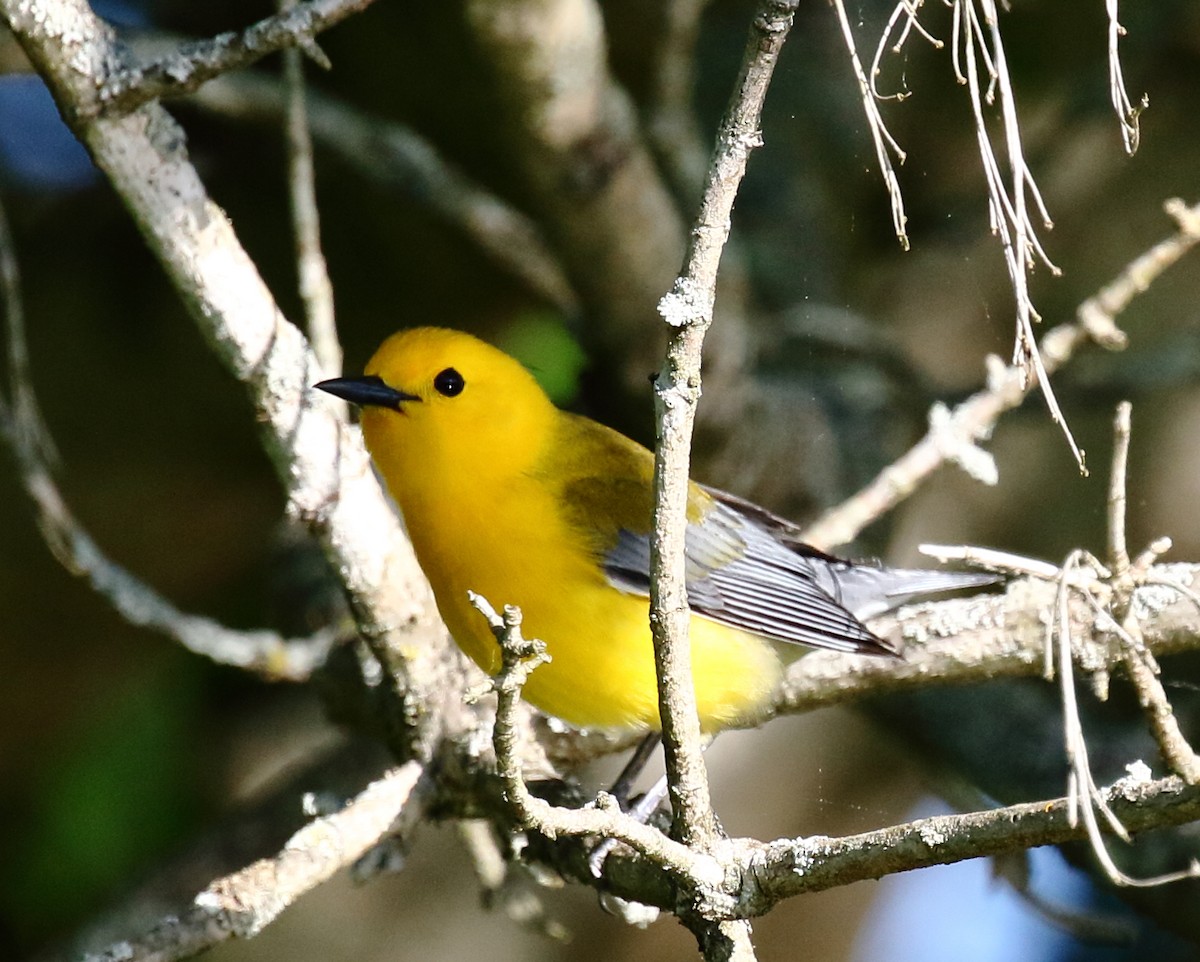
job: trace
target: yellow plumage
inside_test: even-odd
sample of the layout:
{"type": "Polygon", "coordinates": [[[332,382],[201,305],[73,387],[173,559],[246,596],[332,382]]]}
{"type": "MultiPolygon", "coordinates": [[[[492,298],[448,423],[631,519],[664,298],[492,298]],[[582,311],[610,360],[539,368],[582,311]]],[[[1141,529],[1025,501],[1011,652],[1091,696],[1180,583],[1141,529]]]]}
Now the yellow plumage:
{"type": "MultiPolygon", "coordinates": [[[[645,448],[594,421],[557,410],[527,371],[512,358],[466,333],[424,327],[387,339],[366,367],[366,376],[325,382],[319,387],[362,405],[361,425],[368,448],[403,514],[416,554],[434,590],[440,612],[458,645],[488,673],[499,668],[499,651],[484,618],[470,604],[467,590],[476,591],[497,607],[511,603],[522,608],[524,634],[544,640],[552,660],[532,673],[524,697],[543,710],[580,726],[658,728],[657,696],[645,585],[651,515],[652,455],[645,448]]],[[[771,695],[787,662],[808,650],[794,641],[878,653],[888,650],[833,597],[844,588],[863,594],[859,573],[866,571],[872,609],[892,607],[885,575],[942,579],[926,591],[980,582],[979,578],[855,567],[802,549],[781,522],[760,509],[691,485],[688,548],[693,676],[702,725],[715,731],[750,713],[771,695]]]]}

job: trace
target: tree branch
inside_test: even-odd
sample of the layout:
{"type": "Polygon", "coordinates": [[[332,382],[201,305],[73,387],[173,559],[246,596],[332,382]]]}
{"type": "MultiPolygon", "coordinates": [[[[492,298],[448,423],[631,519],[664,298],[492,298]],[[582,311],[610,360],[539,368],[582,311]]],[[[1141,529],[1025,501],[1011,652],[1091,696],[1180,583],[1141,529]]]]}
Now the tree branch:
{"type": "MultiPolygon", "coordinates": [[[[473,180],[441,156],[433,144],[408,127],[362,110],[313,89],[307,96],[308,117],[312,135],[320,146],[375,184],[399,191],[460,230],[482,253],[547,302],[570,317],[579,311],[579,301],[558,260],[536,223],[522,211],[473,180]]],[[[243,120],[277,123],[284,110],[283,90],[276,80],[248,72],[223,76],[199,89],[187,102],[223,116],[243,120]]]]}
{"type": "Polygon", "coordinates": [[[488,621],[502,653],[502,668],[493,681],[497,702],[493,740],[498,770],[506,798],[522,827],[538,831],[549,839],[590,836],[616,839],[648,858],[677,877],[718,884],[722,871],[712,860],[622,812],[616,798],[602,792],[592,808],[570,809],[553,805],[531,794],[525,782],[518,742],[520,728],[517,714],[521,691],[530,673],[549,659],[542,641],[524,639],[520,632],[521,616],[519,609],[506,605],[502,618],[482,596],[471,594],[472,603],[488,621]]]}
{"type": "MultiPolygon", "coordinates": [[[[285,89],[284,129],[287,146],[289,195],[300,297],[304,307],[307,337],[320,364],[323,378],[338,377],[342,370],[342,353],[336,327],[332,286],[321,245],[319,211],[316,198],[312,139],[308,120],[307,97],[302,50],[298,46],[283,51],[283,77],[285,89]]],[[[285,13],[295,8],[295,0],[280,0],[280,11],[285,13]]]]}
{"type": "MultiPolygon", "coordinates": [[[[268,452],[288,492],[291,512],[312,527],[343,578],[356,620],[399,704],[393,733],[397,748],[427,758],[438,725],[455,716],[452,693],[460,689],[461,657],[450,656],[428,585],[375,478],[358,434],[335,417],[333,405],[315,404],[309,386],[319,378],[319,367],[298,330],[284,319],[222,210],[209,197],[185,153],[183,133],[159,104],[147,103],[123,117],[86,116],[66,108],[65,116],[126,205],[150,247],[220,359],[249,390],[268,452]],[[399,644],[403,636],[423,638],[424,644],[399,644]],[[450,702],[445,713],[428,709],[450,702]]],[[[113,32],[80,0],[0,0],[0,10],[61,104],[88,104],[119,53],[113,32]]]]}
{"type": "MultiPolygon", "coordinates": [[[[131,112],[151,101],[193,92],[206,82],[224,73],[253,64],[270,53],[308,44],[314,36],[369,6],[374,0],[304,0],[291,9],[262,20],[240,32],[226,32],[209,40],[184,43],[171,53],[147,63],[128,63],[118,49],[109,50],[109,69],[96,77],[99,83],[90,96],[75,103],[74,110],[78,120],[86,122],[103,115],[114,117],[131,112]]],[[[22,15],[16,8],[32,11],[46,6],[37,0],[13,4],[15,18],[22,15]]],[[[50,32],[57,32],[55,23],[50,32]]]]}
{"type": "Polygon", "coordinates": [[[531,198],[531,206],[566,267],[590,321],[582,331],[593,355],[626,360],[621,370],[628,392],[644,388],[645,374],[658,362],[657,342],[647,336],[652,306],[670,282],[682,257],[685,226],[643,140],[632,102],[610,73],[603,18],[597,0],[468,0],[465,6],[473,36],[490,66],[505,119],[506,146],[531,198]]]}
{"type": "MultiPolygon", "coordinates": [[[[1046,619],[1055,606],[1056,584],[1048,578],[1011,581],[1004,595],[951,600],[910,606],[870,622],[874,631],[901,644],[904,660],[869,659],[816,651],[793,665],[772,709],[747,724],[758,724],[777,713],[792,714],[881,694],[945,685],[965,685],[1003,678],[1044,676],[1046,619]]],[[[1189,588],[1200,580],[1200,564],[1170,564],[1156,566],[1131,601],[1142,622],[1145,647],[1157,658],[1196,649],[1198,605],[1189,588]]],[[[1111,618],[1078,601],[1071,605],[1072,635],[1083,646],[1085,663],[1096,670],[1115,670],[1123,664],[1123,650],[1110,629],[1111,618]]]]}
{"type": "MultiPolygon", "coordinates": [[[[711,805],[692,675],[688,627],[690,616],[686,593],[685,550],[691,439],[699,397],[703,339],[712,321],[720,256],[729,235],[731,210],[752,149],[762,143],[759,125],[762,107],[780,50],[792,24],[797,0],[765,0],[756,11],[733,95],[722,122],[682,271],[658,308],[672,330],[663,364],[654,385],[657,422],[654,476],[654,528],[650,564],[651,620],[668,786],[675,818],[674,832],[685,844],[703,853],[712,850],[720,834],[711,805]]],[[[753,959],[749,926],[712,925],[707,913],[698,909],[681,916],[697,935],[707,959],[753,959]]]]}
{"type": "Polygon", "coordinates": [[[50,461],[55,447],[41,417],[26,358],[24,320],[18,268],[4,209],[0,204],[0,300],[3,306],[9,399],[0,392],[0,432],[16,458],[21,481],[36,511],[39,528],[52,554],[70,573],[87,578],[92,586],[129,623],[159,631],[191,651],[216,662],[250,671],[271,680],[304,681],[324,662],[336,637],[331,629],[304,639],[286,639],[273,631],[237,631],[208,618],[182,612],[144,582],[108,557],[73,515],[54,479],[50,461]]]}
{"type": "MultiPolygon", "coordinates": [[[[1081,839],[1086,831],[1071,816],[1069,799],[1060,799],[1008,806],[981,812],[925,818],[901,825],[841,838],[819,836],[752,845],[744,867],[746,886],[738,911],[759,915],[783,898],[904,871],[1081,839]]],[[[1175,777],[1145,781],[1128,775],[1103,792],[1104,800],[1132,832],[1183,824],[1200,818],[1200,790],[1175,777]]]]}
{"type": "MultiPolygon", "coordinates": [[[[988,386],[949,412],[939,404],[930,413],[931,428],[924,438],[859,492],[828,512],[802,532],[805,541],[825,551],[852,541],[864,527],[888,512],[915,491],[929,475],[947,461],[955,461],[985,483],[995,483],[995,469],[988,455],[975,446],[978,441],[988,437],[1002,414],[1020,405],[1034,386],[1020,365],[1005,366],[995,357],[989,359],[988,386]]],[[[1089,339],[1113,350],[1125,347],[1126,337],[1115,325],[1115,318],[1164,271],[1178,261],[1200,241],[1200,204],[1190,208],[1178,199],[1168,200],[1163,207],[1178,225],[1178,231],[1129,263],[1115,279],[1078,307],[1075,320],[1048,330],[1038,349],[1047,375],[1059,370],[1089,339]]]]}
{"type": "Polygon", "coordinates": [[[334,813],[318,817],[294,834],[275,856],[257,861],[230,875],[215,880],[182,911],[165,917],[159,924],[138,937],[120,941],[104,951],[86,954],[81,962],[171,962],[193,956],[231,938],[252,938],[301,896],[360,858],[387,832],[402,832],[416,823],[422,811],[422,766],[413,760],[374,781],[334,813]]]}
{"type": "Polygon", "coordinates": [[[655,454],[654,536],[651,553],[651,613],[667,769],[679,838],[704,850],[717,837],[703,764],[699,725],[691,676],[684,557],[691,435],[700,393],[701,355],[704,335],[711,324],[721,252],[728,237],[731,211],[751,150],[762,142],[759,124],[762,106],[780,49],[790,28],[796,5],[794,0],[763,3],[755,15],[736,88],[721,127],[682,272],[660,304],[660,313],[673,329],[663,365],[655,383],[658,443],[655,454]]]}

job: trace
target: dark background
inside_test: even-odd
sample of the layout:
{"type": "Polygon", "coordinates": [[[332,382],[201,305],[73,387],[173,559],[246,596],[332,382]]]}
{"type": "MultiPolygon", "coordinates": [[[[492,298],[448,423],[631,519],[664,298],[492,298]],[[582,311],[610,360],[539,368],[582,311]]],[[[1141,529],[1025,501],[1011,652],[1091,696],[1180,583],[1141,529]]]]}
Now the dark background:
{"type": "MultiPolygon", "coordinates": [[[[959,399],[981,382],[985,353],[1010,354],[1013,302],[998,243],[990,234],[968,102],[941,53],[914,37],[880,85],[896,87],[902,74],[914,97],[883,112],[910,159],[901,169],[913,250],[899,251],[837,23],[827,4],[803,4],[776,75],[763,123],[766,145],[755,154],[733,218],[768,353],[756,376],[795,401],[818,456],[794,464],[803,494],[775,507],[809,515],[853,491],[920,434],[930,401],[959,399]]],[[[101,547],[180,606],[241,627],[297,625],[296,608],[278,586],[293,569],[277,547],[283,496],[259,445],[249,404],[212,356],[111,191],[94,174],[7,37],[0,48],[0,185],[20,257],[34,382],[61,456],[60,484],[101,547]]],[[[123,622],[47,552],[9,460],[0,458],[0,947],[0,956],[30,952],[62,937],[294,761],[339,738],[310,690],[267,684],[210,664],[123,622]]],[[[1055,561],[1077,546],[1102,549],[1111,416],[1118,399],[1134,400],[1130,547],[1169,533],[1178,559],[1200,558],[1200,272],[1193,257],[1166,275],[1119,320],[1132,342],[1121,356],[1088,351],[1055,381],[1065,412],[1094,472],[1083,480],[1038,398],[1002,423],[993,442],[1002,481],[986,490],[947,469],[892,518],[866,532],[856,551],[911,563],[918,541],[983,542],[1055,561]]],[[[1200,13],[1193,3],[1164,2],[1123,9],[1125,73],[1131,97],[1149,93],[1140,152],[1125,156],[1108,99],[1103,4],[1020,4],[1002,19],[1030,163],[1056,224],[1045,243],[1065,276],[1034,275],[1034,300],[1049,325],[1070,319],[1077,305],[1173,228],[1160,207],[1166,197],[1200,200],[1200,13]]],[[[576,410],[606,411],[603,369],[578,378],[573,321],[558,317],[409,192],[369,181],[317,144],[318,198],[348,371],[355,371],[387,332],[423,322],[461,327],[528,351],[576,410]]],[[[548,892],[549,909],[576,933],[564,948],[479,909],[468,864],[449,826],[422,831],[403,875],[355,888],[343,878],[306,897],[260,939],[219,949],[216,958],[689,958],[694,951],[684,930],[668,922],[640,934],[599,913],[588,891],[548,892]]],[[[846,711],[826,711],[727,739],[712,754],[718,808],[730,833],[768,836],[860,830],[896,820],[918,804],[932,778],[912,757],[922,713],[905,705],[884,730],[846,711]]],[[[456,2],[384,2],[321,38],[335,69],[313,83],[366,111],[414,126],[473,178],[519,205],[526,201],[503,149],[487,82],[456,2]]],[[[194,161],[289,317],[298,318],[279,130],[175,104],[194,161]]],[[[796,900],[755,925],[763,957],[880,958],[859,925],[888,880],[796,900]]],[[[743,46],[750,5],[720,0],[706,12],[696,101],[706,138],[714,130],[743,46]]],[[[103,4],[101,12],[128,28],[207,36],[272,12],[263,4],[103,4]]],[[[636,98],[643,91],[656,5],[637,0],[604,2],[614,70],[636,98]]],[[[912,940],[969,917],[978,935],[999,915],[1004,886],[979,883],[979,900],[954,909],[969,884],[956,881],[908,906],[912,940]]],[[[997,937],[995,958],[1069,958],[1080,946],[1039,929],[1016,949],[997,937]]],[[[862,2],[849,8],[868,64],[886,7],[862,2]]],[[[931,948],[890,941],[890,959],[934,958],[931,948]]],[[[730,471],[703,480],[769,500],[730,471]]],[[[625,425],[650,435],[650,391],[625,425]]],[[[1003,731],[1003,711],[982,697],[974,709],[1003,731]]],[[[948,40],[949,14],[934,8],[927,23],[948,40]]],[[[932,944],[954,951],[950,925],[932,944]]],[[[1043,752],[1062,753],[1051,728],[1043,752]]]]}

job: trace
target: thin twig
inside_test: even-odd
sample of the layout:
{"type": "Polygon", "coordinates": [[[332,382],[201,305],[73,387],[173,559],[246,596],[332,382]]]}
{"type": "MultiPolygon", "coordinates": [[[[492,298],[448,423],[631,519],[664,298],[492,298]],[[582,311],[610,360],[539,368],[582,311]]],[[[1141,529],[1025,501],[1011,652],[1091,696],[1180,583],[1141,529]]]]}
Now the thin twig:
{"type": "MultiPolygon", "coordinates": [[[[324,378],[337,377],[342,371],[342,354],[335,321],[333,291],[321,246],[319,212],[316,198],[312,140],[309,128],[302,51],[298,47],[283,51],[284,81],[286,91],[285,136],[287,147],[289,196],[299,282],[299,292],[304,308],[307,336],[324,378]]],[[[294,8],[296,0],[280,0],[281,13],[294,8]]]]}
{"type": "Polygon", "coordinates": [[[527,205],[536,211],[586,309],[588,322],[581,330],[593,357],[621,358],[618,375],[631,395],[644,389],[646,372],[659,362],[661,341],[647,335],[647,306],[655,302],[680,265],[687,227],[648,145],[632,99],[613,74],[600,0],[465,0],[462,6],[476,52],[491,76],[491,100],[499,106],[509,170],[519,178],[527,205]]]}
{"type": "Polygon", "coordinates": [[[313,820],[290,838],[277,854],[215,881],[197,895],[189,907],[166,918],[144,934],[118,942],[105,951],[84,955],[82,962],[168,962],[188,958],[231,938],[249,938],[259,933],[297,899],[361,857],[386,833],[414,823],[420,814],[422,765],[412,760],[370,784],[336,812],[313,820]]]}
{"type": "MultiPolygon", "coordinates": [[[[1075,694],[1073,662],[1073,642],[1072,623],[1068,609],[1069,585],[1066,574],[1085,563],[1085,553],[1075,550],[1063,564],[1064,577],[1059,585],[1057,611],[1047,626],[1047,645],[1057,640],[1058,674],[1063,701],[1065,743],[1070,771],[1068,782],[1068,817],[1074,826],[1077,813],[1081,813],[1089,845],[1108,878],[1118,886],[1144,888],[1155,887],[1200,875],[1200,864],[1194,861],[1185,869],[1146,878],[1133,877],[1121,870],[1113,860],[1096,814],[1103,816],[1111,832],[1124,841],[1129,842],[1128,831],[1094,780],[1075,694]]],[[[1090,592],[1085,590],[1084,594],[1095,610],[1115,627],[1110,614],[1096,603],[1090,592]]]]}
{"type": "MultiPolygon", "coordinates": [[[[967,87],[975,122],[976,138],[989,195],[990,226],[1001,242],[1016,303],[1016,330],[1013,359],[1026,378],[1038,382],[1053,420],[1060,426],[1082,473],[1087,474],[1083,452],[1079,449],[1058,404],[1034,334],[1034,323],[1039,320],[1029,291],[1028,276],[1039,261],[1057,276],[1060,272],[1047,255],[1030,217],[1030,201],[1047,231],[1052,225],[1044,202],[1024,157],[1018,116],[995,0],[946,0],[952,11],[951,57],[956,78],[967,87]],[[1009,176],[1008,186],[994,150],[983,107],[994,105],[998,97],[1009,176]]],[[[898,52],[914,27],[938,47],[942,45],[918,23],[922,0],[900,0],[888,20],[877,46],[869,84],[855,53],[849,22],[840,0],[833,2],[851,55],[884,179],[893,204],[893,218],[902,217],[897,182],[888,162],[884,138],[886,132],[875,101],[888,99],[878,93],[875,83],[883,50],[902,14],[907,19],[893,51],[898,52]]],[[[888,136],[886,141],[903,161],[899,149],[888,136]]],[[[898,232],[907,248],[901,221],[898,232]]],[[[903,91],[890,99],[905,99],[903,91]]]]}
{"type": "Polygon", "coordinates": [[[1140,115],[1149,105],[1148,95],[1143,94],[1138,106],[1133,107],[1126,90],[1119,50],[1119,39],[1127,33],[1119,21],[1118,0],[1106,0],[1106,11],[1109,23],[1108,38],[1108,55],[1110,99],[1118,120],[1125,151],[1131,156],[1136,152],[1140,143],[1140,115]]]}
{"type": "MultiPolygon", "coordinates": [[[[757,844],[744,868],[744,877],[759,887],[741,903],[760,914],[785,897],[891,873],[1074,840],[1083,833],[1069,818],[1070,800],[1063,798],[963,814],[936,816],[840,839],[820,836],[757,844]]],[[[1173,777],[1153,781],[1132,772],[1098,794],[1102,801],[1133,832],[1170,824],[1183,824],[1200,816],[1200,791],[1173,777]],[[1169,819],[1161,818],[1169,810],[1169,819]]]]}
{"type": "MultiPolygon", "coordinates": [[[[915,491],[922,481],[949,459],[963,464],[966,451],[971,464],[978,465],[982,451],[975,443],[989,436],[1000,416],[1022,403],[1032,387],[1021,368],[989,357],[987,386],[944,416],[931,416],[931,429],[922,440],[884,470],[861,491],[829,511],[804,531],[804,540],[826,551],[853,540],[862,529],[882,516],[915,491]]],[[[1050,329],[1042,339],[1038,350],[1047,374],[1055,373],[1090,339],[1111,350],[1123,349],[1127,338],[1115,325],[1115,318],[1141,293],[1147,290],[1167,268],[1175,264],[1200,241],[1200,203],[1190,208],[1176,198],[1163,205],[1178,226],[1177,232],[1133,260],[1112,281],[1078,307],[1075,320],[1050,329]]]]}
{"type": "MultiPolygon", "coordinates": [[[[731,210],[751,151],[762,143],[760,124],[762,107],[778,56],[792,24],[798,0],[763,0],[754,17],[736,85],[718,134],[717,142],[680,275],[658,308],[671,330],[665,358],[654,385],[657,422],[654,475],[654,525],[650,570],[651,619],[665,759],[676,836],[698,852],[709,852],[721,834],[712,810],[692,677],[688,631],[690,615],[685,584],[685,551],[691,439],[700,390],[703,339],[713,319],[718,267],[729,234],[731,210]]],[[[691,911],[680,911],[681,919],[692,929],[706,958],[754,959],[749,923],[712,923],[698,891],[691,911]]]]}
{"type": "Polygon", "coordinates": [[[1057,275],[1060,271],[1049,259],[1039,239],[1027,207],[1031,198],[1047,230],[1052,226],[1040,193],[1025,161],[1013,88],[1007,63],[995,0],[979,0],[982,12],[976,9],[976,0],[955,0],[955,27],[954,48],[964,52],[965,74],[976,125],[977,141],[989,190],[992,228],[1001,241],[1016,301],[1016,336],[1012,361],[1030,378],[1038,382],[1053,420],[1060,426],[1082,473],[1086,474],[1083,452],[1079,449],[1058,405],[1032,326],[1039,318],[1029,293],[1028,278],[1037,259],[1057,275]],[[983,101],[991,105],[998,93],[1005,149],[1010,172],[1010,185],[1006,188],[986,124],[983,101]],[[986,94],[980,89],[981,72],[989,78],[986,94]],[[976,58],[978,53],[984,64],[981,70],[976,58]]]}
{"type": "Polygon", "coordinates": [[[907,218],[905,213],[902,192],[891,161],[891,154],[895,155],[899,163],[903,164],[906,158],[905,153],[889,132],[880,113],[872,79],[868,78],[858,55],[851,25],[842,0],[833,0],[833,4],[850,58],[874,145],[877,160],[890,203],[894,231],[903,249],[909,250],[909,242],[906,231],[907,218]]]}
{"type": "MultiPolygon", "coordinates": [[[[395,702],[396,715],[387,732],[395,750],[426,759],[443,726],[456,716],[448,702],[461,685],[462,659],[451,653],[427,583],[371,468],[359,435],[312,395],[311,386],[318,377],[316,362],[300,332],[284,318],[220,207],[213,203],[181,144],[183,135],[162,106],[150,102],[129,117],[83,119],[79,112],[65,109],[64,115],[128,210],[218,358],[249,391],[266,450],[289,493],[289,512],[313,530],[342,576],[358,628],[382,671],[382,691],[395,702]]],[[[60,103],[85,105],[103,83],[106,68],[122,56],[114,32],[81,0],[0,0],[0,12],[60,103]]]]}
{"type": "Polygon", "coordinates": [[[925,0],[900,0],[893,9],[878,42],[872,64],[870,76],[870,87],[872,96],[878,101],[891,101],[901,102],[910,96],[911,92],[903,88],[893,94],[881,94],[878,89],[878,79],[881,72],[881,62],[897,23],[903,15],[904,24],[896,41],[891,47],[891,53],[896,54],[901,52],[909,36],[914,30],[936,49],[943,49],[946,44],[928,32],[919,19],[919,12],[925,0]]]}
{"type": "Polygon", "coordinates": [[[0,201],[0,302],[5,320],[5,350],[8,397],[0,389],[0,433],[10,434],[9,443],[18,450],[28,452],[30,456],[49,466],[58,463],[58,453],[43,418],[33,390],[25,330],[24,309],[18,260],[4,205],[0,201]]]}
{"type": "Polygon", "coordinates": [[[672,329],[667,354],[654,386],[659,440],[655,454],[654,535],[651,556],[651,613],[665,754],[677,829],[681,839],[704,850],[717,836],[703,764],[700,731],[691,676],[684,556],[691,435],[699,396],[702,341],[712,319],[718,264],[729,232],[730,214],[751,150],[760,144],[759,118],[775,63],[792,22],[797,0],[767,1],[755,16],[738,81],[718,135],[717,145],[681,274],[658,308],[672,329]]]}
{"type": "Polygon", "coordinates": [[[1200,760],[1184,735],[1162,684],[1157,661],[1145,644],[1137,607],[1133,602],[1136,591],[1147,579],[1149,566],[1158,555],[1158,543],[1140,557],[1136,566],[1130,563],[1127,547],[1126,521],[1128,453],[1131,435],[1131,404],[1120,402],[1114,420],[1114,442],[1109,495],[1109,543],[1113,577],[1112,626],[1121,642],[1126,670],[1164,758],[1173,770],[1191,784],[1200,783],[1200,760]]]}
{"type": "Polygon", "coordinates": [[[369,6],[375,0],[303,0],[292,9],[264,19],[241,31],[223,33],[209,40],[186,43],[171,53],[148,63],[128,65],[106,76],[89,102],[80,106],[78,119],[88,121],[101,114],[111,117],[129,113],[145,103],[161,98],[178,96],[195,91],[204,83],[224,73],[251,65],[263,57],[279,50],[308,45],[314,36],[369,6]]]}
{"type": "MultiPolygon", "coordinates": [[[[470,178],[443,157],[434,145],[410,128],[381,116],[367,114],[354,105],[313,89],[305,93],[309,127],[317,144],[362,176],[425,207],[460,231],[491,261],[568,317],[579,311],[579,301],[557,257],[537,225],[528,215],[470,178]]],[[[276,123],[284,112],[284,94],[280,84],[273,78],[249,72],[223,76],[201,88],[186,101],[230,119],[276,123]]]]}
{"type": "Polygon", "coordinates": [[[505,855],[497,841],[493,825],[484,819],[463,819],[456,823],[457,835],[469,854],[481,892],[482,902],[486,908],[502,910],[506,916],[523,927],[556,941],[570,941],[571,933],[563,924],[549,915],[543,900],[527,886],[518,885],[518,877],[530,881],[533,867],[505,855]]]}
{"type": "Polygon", "coordinates": [[[607,793],[599,794],[594,808],[574,810],[554,806],[530,793],[524,779],[518,740],[517,711],[522,689],[530,673],[549,659],[542,641],[524,639],[520,631],[521,613],[515,606],[506,606],[501,617],[484,597],[472,592],[471,602],[487,620],[501,650],[503,667],[493,680],[497,703],[493,740],[499,774],[503,785],[505,796],[520,824],[550,838],[588,836],[616,839],[680,877],[714,884],[720,878],[720,867],[715,861],[667,837],[653,827],[639,822],[622,812],[615,798],[607,793]]]}
{"type": "Polygon", "coordinates": [[[242,668],[272,680],[305,681],[324,662],[337,634],[330,629],[305,639],[286,639],[272,631],[235,631],[209,618],[183,613],[145,583],[105,555],[69,509],[55,480],[49,459],[55,446],[43,423],[30,376],[26,354],[22,302],[16,262],[4,212],[0,206],[0,271],[8,364],[7,377],[11,399],[0,406],[0,435],[8,441],[16,458],[23,485],[36,510],[41,534],[57,560],[71,573],[87,578],[94,589],[128,622],[163,633],[191,651],[221,664],[242,668]]]}
{"type": "Polygon", "coordinates": [[[1200,784],[1200,759],[1183,733],[1158,673],[1152,655],[1144,649],[1137,620],[1130,617],[1123,626],[1122,636],[1129,639],[1125,653],[1125,666],[1141,706],[1145,712],[1162,755],[1169,767],[1189,784],[1200,784]]]}
{"type": "Polygon", "coordinates": [[[1114,579],[1119,581],[1127,576],[1130,564],[1126,538],[1126,504],[1128,451],[1131,437],[1131,404],[1124,400],[1117,407],[1114,423],[1114,443],[1108,503],[1109,564],[1113,572],[1114,579]]]}

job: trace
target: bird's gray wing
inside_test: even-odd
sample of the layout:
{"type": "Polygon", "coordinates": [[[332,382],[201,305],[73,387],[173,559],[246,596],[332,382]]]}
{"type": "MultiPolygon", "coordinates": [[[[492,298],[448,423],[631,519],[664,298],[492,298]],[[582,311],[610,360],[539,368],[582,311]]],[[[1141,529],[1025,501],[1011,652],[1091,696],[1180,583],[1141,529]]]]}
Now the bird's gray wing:
{"type": "Polygon", "coordinates": [[[821,586],[859,619],[867,619],[898,607],[917,597],[994,584],[1004,579],[994,573],[894,568],[868,561],[849,562],[829,555],[804,542],[802,529],[792,522],[760,506],[723,491],[706,486],[703,490],[719,503],[762,530],[780,547],[802,559],[821,586]]]}
{"type": "MultiPolygon", "coordinates": [[[[894,650],[865,627],[839,600],[838,569],[847,573],[855,566],[827,557],[809,558],[781,544],[772,533],[728,505],[717,502],[700,522],[689,524],[686,534],[686,578],[689,607],[712,620],[779,641],[847,652],[895,654],[894,650]]],[[[622,529],[615,545],[604,555],[604,567],[610,582],[622,591],[646,595],[649,587],[650,540],[647,534],[622,529]]]]}

